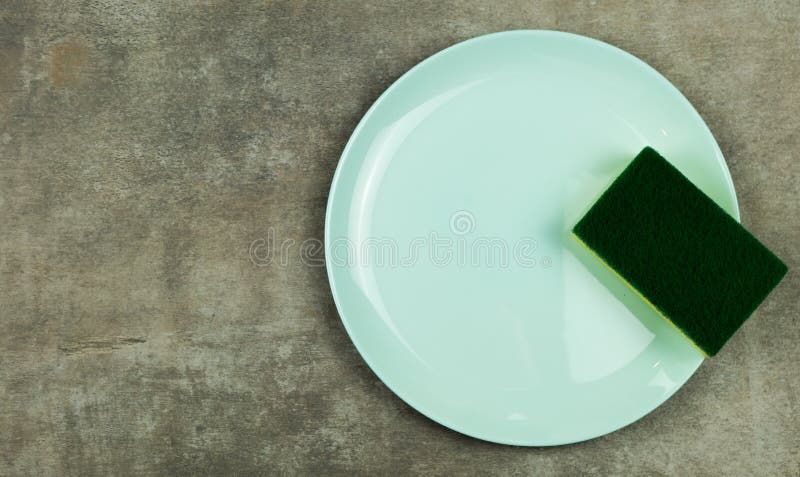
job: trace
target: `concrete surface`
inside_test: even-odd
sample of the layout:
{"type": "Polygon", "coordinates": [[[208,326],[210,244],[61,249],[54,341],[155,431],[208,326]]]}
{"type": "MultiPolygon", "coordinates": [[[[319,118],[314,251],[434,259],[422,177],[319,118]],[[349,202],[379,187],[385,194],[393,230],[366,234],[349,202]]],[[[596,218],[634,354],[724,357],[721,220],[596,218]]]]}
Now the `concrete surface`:
{"type": "Polygon", "coordinates": [[[7,0],[0,3],[0,475],[397,474],[712,475],[800,475],[800,326],[798,322],[800,209],[800,5],[797,1],[681,2],[513,2],[502,5],[481,1],[396,2],[199,2],[95,0],[59,2],[7,0]],[[713,130],[732,170],[745,224],[791,266],[787,278],[718,357],[705,363],[689,383],[661,408],[628,428],[592,441],[564,447],[535,449],[504,447],[466,438],[431,422],[400,401],[379,382],[356,353],[337,318],[323,268],[306,266],[293,254],[284,265],[256,266],[247,258],[250,245],[273,228],[280,239],[322,238],[327,190],[340,153],[355,124],[380,92],[415,63],[452,43],[487,32],[524,28],[560,29],[596,37],[630,51],[656,67],[687,95],[713,130]]]}

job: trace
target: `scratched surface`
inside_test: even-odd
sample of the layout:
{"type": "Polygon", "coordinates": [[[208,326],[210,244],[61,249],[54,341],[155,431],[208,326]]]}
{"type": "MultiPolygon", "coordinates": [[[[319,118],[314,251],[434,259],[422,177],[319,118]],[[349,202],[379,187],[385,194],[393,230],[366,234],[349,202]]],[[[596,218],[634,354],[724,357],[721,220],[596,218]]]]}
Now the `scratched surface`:
{"type": "Polygon", "coordinates": [[[800,267],[800,4],[796,1],[690,2],[511,2],[501,6],[484,1],[394,2],[312,2],[36,1],[7,0],[0,3],[0,475],[399,474],[714,475],[800,475],[800,327],[798,323],[800,267]],[[297,252],[269,265],[249,260],[250,245],[272,233],[279,240],[321,239],[327,190],[340,152],[357,121],[383,89],[417,62],[449,44],[483,33],[516,28],[553,28],[589,35],[622,47],[654,65],[687,95],[713,130],[732,170],[745,224],[791,266],[789,275],[727,347],[666,404],[629,428],[586,443],[550,449],[507,448],[467,438],[434,424],[405,405],[378,381],[353,349],[338,319],[322,268],[304,265],[297,252]]]}

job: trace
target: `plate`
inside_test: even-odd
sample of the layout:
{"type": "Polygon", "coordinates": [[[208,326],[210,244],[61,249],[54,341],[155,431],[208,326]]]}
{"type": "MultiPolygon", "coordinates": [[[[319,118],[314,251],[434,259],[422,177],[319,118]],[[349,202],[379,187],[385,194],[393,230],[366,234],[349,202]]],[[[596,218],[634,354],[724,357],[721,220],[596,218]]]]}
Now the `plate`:
{"type": "Polygon", "coordinates": [[[570,238],[571,227],[645,144],[653,146],[730,214],[739,219],[734,188],[721,151],[703,120],[676,88],[647,64],[620,49],[590,38],[556,31],[512,31],[481,36],[452,46],[421,62],[400,78],[371,107],[352,134],[338,165],[329,194],[325,227],[326,266],[336,306],[350,338],[373,371],[397,395],[427,417],[461,433],[497,443],[540,446],[564,444],[594,438],[628,425],[659,406],[688,380],[704,357],[570,238]]]}

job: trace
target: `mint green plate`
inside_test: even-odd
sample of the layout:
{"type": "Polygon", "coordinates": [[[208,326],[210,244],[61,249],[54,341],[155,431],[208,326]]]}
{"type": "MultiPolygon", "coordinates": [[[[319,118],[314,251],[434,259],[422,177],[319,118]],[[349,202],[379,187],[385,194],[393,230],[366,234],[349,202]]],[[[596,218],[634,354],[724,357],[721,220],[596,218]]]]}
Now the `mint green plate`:
{"type": "Polygon", "coordinates": [[[512,31],[483,36],[457,44],[423,61],[395,82],[367,112],[347,144],[334,177],[328,203],[325,232],[327,270],[339,314],[355,346],[378,377],[400,397],[429,418],[464,434],[499,443],[522,445],[558,445],[597,437],[636,421],[665,401],[692,375],[704,358],[608,271],[572,241],[569,229],[643,146],[652,145],[738,220],[735,192],[722,155],[710,131],[693,107],[664,77],[638,59],[610,45],[581,36],[553,31],[512,31]]]}

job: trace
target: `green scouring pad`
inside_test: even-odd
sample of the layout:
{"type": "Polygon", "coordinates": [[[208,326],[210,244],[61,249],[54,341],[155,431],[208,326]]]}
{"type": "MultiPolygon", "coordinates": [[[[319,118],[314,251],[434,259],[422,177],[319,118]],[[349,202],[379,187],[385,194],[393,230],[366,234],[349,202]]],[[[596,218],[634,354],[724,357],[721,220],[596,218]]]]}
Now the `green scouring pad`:
{"type": "Polygon", "coordinates": [[[788,270],[785,264],[652,148],[645,147],[573,228],[573,235],[611,269],[664,318],[670,322],[707,356],[715,355],[779,282],[788,270]]]}

